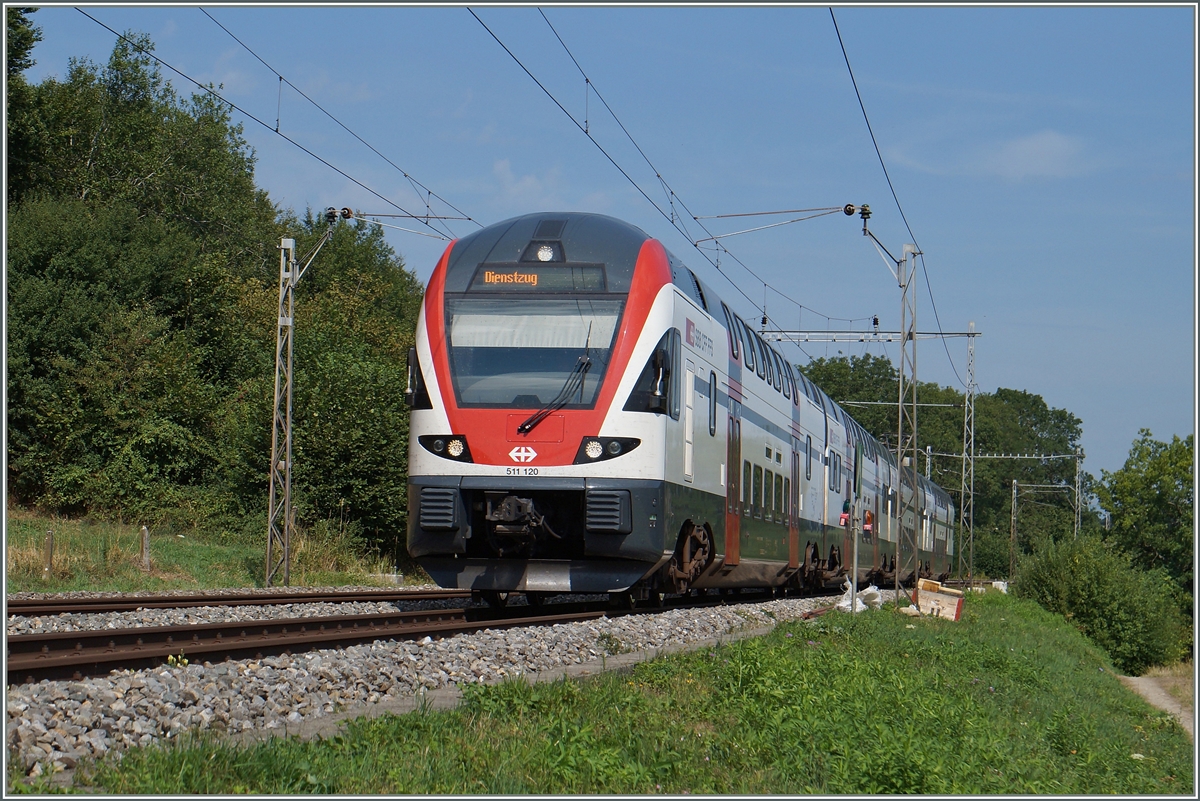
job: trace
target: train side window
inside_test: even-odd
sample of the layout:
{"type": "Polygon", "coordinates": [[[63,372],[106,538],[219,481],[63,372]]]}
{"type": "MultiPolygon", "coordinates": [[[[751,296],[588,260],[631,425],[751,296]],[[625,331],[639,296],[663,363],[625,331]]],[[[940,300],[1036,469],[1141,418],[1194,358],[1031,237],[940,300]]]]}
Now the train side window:
{"type": "Polygon", "coordinates": [[[782,514],[786,512],[785,489],[783,474],[775,474],[775,484],[774,503],[773,507],[776,513],[776,517],[781,523],[783,519],[782,514]]]}
{"type": "Polygon", "coordinates": [[[774,386],[778,392],[784,392],[785,381],[783,375],[782,363],[778,354],[774,349],[771,349],[771,355],[775,366],[774,381],[774,386]]]}
{"type": "Polygon", "coordinates": [[[742,339],[744,347],[743,351],[744,355],[743,362],[748,370],[755,370],[757,361],[749,330],[744,321],[735,315],[734,317],[737,329],[742,339]]]}
{"type": "Polygon", "coordinates": [[[742,500],[743,516],[750,516],[752,512],[753,502],[752,466],[750,462],[746,460],[743,467],[742,500]]]}
{"type": "Polygon", "coordinates": [[[790,521],[791,511],[791,483],[790,478],[785,477],[783,481],[783,513],[785,520],[790,521]]]}
{"type": "Polygon", "coordinates": [[[716,373],[710,370],[709,383],[709,426],[710,436],[715,436],[717,425],[717,393],[718,389],[716,373]]]}
{"type": "Polygon", "coordinates": [[[783,391],[785,398],[792,399],[794,396],[794,392],[791,374],[791,367],[786,358],[780,357],[781,364],[784,366],[785,370],[783,377],[783,391]]]}
{"type": "Polygon", "coordinates": [[[806,435],[806,480],[812,481],[812,463],[813,459],[812,448],[812,441],[811,436],[806,435]]]}
{"type": "Polygon", "coordinates": [[[728,307],[722,302],[722,307],[727,323],[729,345],[732,358],[736,361],[739,357],[738,334],[728,307]]]}
{"type": "Polygon", "coordinates": [[[755,335],[760,357],[761,364],[764,369],[759,371],[759,375],[769,384],[773,383],[772,374],[772,367],[768,351],[768,347],[759,335],[755,335]]]}
{"type": "Polygon", "coordinates": [[[773,472],[765,469],[763,497],[763,502],[764,518],[768,520],[773,520],[774,498],[773,499],[774,477],[773,472]]]}
{"type": "Polygon", "coordinates": [[[763,467],[755,465],[753,469],[753,486],[752,501],[754,506],[753,515],[758,518],[762,518],[763,480],[763,467]]]}

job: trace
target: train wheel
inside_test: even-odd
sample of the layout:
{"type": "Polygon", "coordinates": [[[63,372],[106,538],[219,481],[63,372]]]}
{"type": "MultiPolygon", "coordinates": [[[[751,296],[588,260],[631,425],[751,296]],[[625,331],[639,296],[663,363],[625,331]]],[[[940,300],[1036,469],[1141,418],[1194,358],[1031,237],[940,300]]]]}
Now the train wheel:
{"type": "Polygon", "coordinates": [[[501,608],[506,607],[510,593],[491,590],[485,590],[481,592],[481,597],[489,607],[496,608],[501,608]]]}

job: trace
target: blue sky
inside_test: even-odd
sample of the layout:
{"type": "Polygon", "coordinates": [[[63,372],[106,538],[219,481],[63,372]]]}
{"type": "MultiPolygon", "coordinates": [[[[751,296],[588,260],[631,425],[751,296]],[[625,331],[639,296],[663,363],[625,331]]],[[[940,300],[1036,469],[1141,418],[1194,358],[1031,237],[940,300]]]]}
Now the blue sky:
{"type": "MultiPolygon", "coordinates": [[[[1163,440],[1195,431],[1196,321],[1195,10],[1191,7],[866,7],[834,9],[856,80],[904,214],[921,249],[942,330],[959,331],[976,322],[976,377],[981,390],[1023,388],[1082,418],[1088,472],[1119,469],[1140,427],[1163,440]]],[[[839,214],[726,239],[719,270],[638,191],[493,39],[465,7],[210,7],[205,8],[267,63],[412,177],[483,224],[546,208],[594,211],[629,220],[660,239],[750,320],[762,305],[781,328],[862,328],[877,313],[884,331],[899,327],[899,290],[857,220],[839,214]]],[[[871,229],[894,254],[910,239],[872,145],[826,6],[760,8],[543,8],[572,54],[682,204],[697,216],[869,203],[871,229]]],[[[149,33],[159,56],[271,125],[382,195],[410,211],[424,208],[403,175],[324,116],[277,77],[196,7],[89,7],[84,10],[116,30],[149,33]]],[[[479,6],[477,14],[668,216],[667,192],[585,81],[537,9],[479,6]]],[[[257,181],[282,208],[350,206],[366,213],[396,210],[251,120],[236,115],[257,155],[257,181]]],[[[29,80],[65,76],[71,56],[106,62],[115,37],[72,7],[44,7],[31,17],[44,33],[29,80]]],[[[921,341],[918,378],[958,387],[966,377],[966,340],[921,341]]],[[[387,239],[423,281],[428,278],[445,242],[391,229],[387,239]]],[[[837,353],[897,356],[895,345],[810,345],[789,351],[796,362],[837,353]]],[[[704,221],[713,234],[732,232],[781,217],[704,221]]],[[[917,310],[920,330],[938,327],[923,276],[917,310]]],[[[693,238],[706,236],[679,204],[693,238]]],[[[473,223],[451,222],[456,236],[478,229],[473,223]]],[[[192,86],[163,68],[181,94],[192,86]]]]}

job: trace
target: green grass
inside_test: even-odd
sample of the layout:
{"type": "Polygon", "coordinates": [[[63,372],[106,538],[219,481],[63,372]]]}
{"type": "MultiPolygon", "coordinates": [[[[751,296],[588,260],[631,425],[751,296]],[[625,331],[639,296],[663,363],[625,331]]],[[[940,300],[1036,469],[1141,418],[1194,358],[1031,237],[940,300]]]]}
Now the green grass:
{"type": "MultiPolygon", "coordinates": [[[[168,529],[151,531],[151,571],[142,570],[140,525],[47,517],[11,508],[7,513],[5,537],[7,592],[118,591],[200,589],[264,586],[266,533],[257,537],[220,532],[168,529]],[[47,529],[54,532],[52,576],[43,579],[44,547],[47,529]]],[[[289,583],[295,586],[373,585],[386,583],[379,575],[393,571],[383,559],[371,556],[353,534],[324,521],[293,538],[289,583]]],[[[428,577],[410,568],[404,571],[408,580],[424,583],[428,577]]]]}
{"type": "Polygon", "coordinates": [[[352,722],[334,739],[306,742],[286,738],[239,747],[206,737],[132,752],[81,771],[79,782],[111,793],[530,794],[625,793],[816,794],[837,793],[1014,794],[1193,794],[1192,746],[1174,719],[1156,711],[1120,684],[1104,654],[1068,624],[1028,601],[991,593],[969,598],[963,621],[920,620],[885,612],[782,624],[770,636],[640,664],[630,672],[533,686],[517,681],[467,688],[463,705],[451,712],[421,712],[352,722]]]}

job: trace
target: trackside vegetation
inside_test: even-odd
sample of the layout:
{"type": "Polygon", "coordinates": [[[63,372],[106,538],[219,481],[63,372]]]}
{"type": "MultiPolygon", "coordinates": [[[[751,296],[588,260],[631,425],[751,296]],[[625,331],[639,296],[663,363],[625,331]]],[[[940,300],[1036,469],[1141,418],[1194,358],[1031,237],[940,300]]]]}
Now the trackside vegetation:
{"type": "Polygon", "coordinates": [[[531,686],[517,679],[490,686],[471,685],[459,709],[357,720],[328,740],[277,739],[242,747],[202,735],[165,747],[142,749],[80,769],[75,785],[119,794],[248,793],[454,793],[717,793],[1194,794],[1191,745],[1178,723],[1122,688],[1106,655],[1069,624],[1030,601],[994,593],[969,597],[962,621],[915,619],[885,611],[853,616],[834,613],[809,622],[788,622],[769,635],[639,664],[632,671],[531,686]]]}

